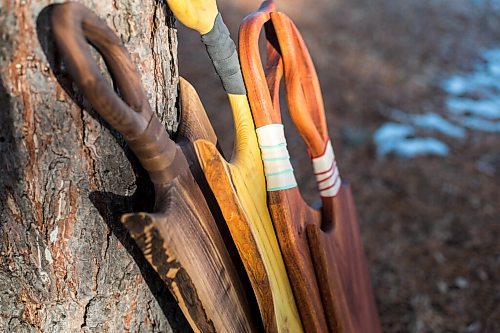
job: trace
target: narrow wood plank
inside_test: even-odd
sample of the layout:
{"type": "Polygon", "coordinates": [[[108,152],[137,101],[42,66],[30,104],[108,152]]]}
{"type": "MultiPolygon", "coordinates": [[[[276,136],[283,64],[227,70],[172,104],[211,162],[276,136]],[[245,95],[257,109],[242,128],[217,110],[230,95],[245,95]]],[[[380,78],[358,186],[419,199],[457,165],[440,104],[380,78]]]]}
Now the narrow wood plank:
{"type": "Polygon", "coordinates": [[[347,186],[339,187],[341,181],[332,147],[329,140],[322,97],[319,83],[313,63],[303,39],[295,25],[285,14],[277,12],[271,14],[283,57],[285,75],[287,98],[292,119],[308,148],[315,168],[318,167],[317,162],[329,155],[328,162],[320,167],[324,172],[316,170],[316,175],[327,175],[318,177],[318,186],[322,199],[322,225],[307,225],[308,238],[330,331],[341,332],[380,332],[380,324],[375,305],[359,230],[355,216],[354,206],[350,190],[347,186]],[[326,181],[332,181],[331,189],[326,189],[321,185],[326,181]]]}
{"type": "MultiPolygon", "coordinates": [[[[304,329],[308,332],[327,332],[327,326],[318,286],[309,248],[307,236],[305,231],[308,224],[320,225],[321,217],[319,211],[313,209],[305,203],[296,185],[290,189],[268,191],[268,205],[284,259],[304,329]]],[[[266,2],[258,11],[248,16],[243,22],[240,28],[239,41],[239,54],[254,121],[257,128],[273,124],[281,124],[281,114],[279,102],[279,94],[280,82],[283,75],[283,65],[279,48],[279,42],[276,38],[276,33],[272,24],[270,13],[274,11],[274,2],[266,2]],[[259,51],[259,34],[266,24],[267,52],[267,64],[264,72],[259,51]]]]}

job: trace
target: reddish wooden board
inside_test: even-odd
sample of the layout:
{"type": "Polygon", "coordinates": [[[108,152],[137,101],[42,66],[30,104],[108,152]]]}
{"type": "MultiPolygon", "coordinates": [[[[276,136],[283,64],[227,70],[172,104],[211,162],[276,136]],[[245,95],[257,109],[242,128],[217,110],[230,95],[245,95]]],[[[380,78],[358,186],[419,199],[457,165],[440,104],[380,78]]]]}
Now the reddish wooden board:
{"type": "MultiPolygon", "coordinates": [[[[304,203],[297,188],[269,193],[269,205],[280,240],[280,244],[298,303],[304,325],[312,331],[325,329],[315,323],[311,297],[300,277],[308,272],[309,267],[303,264],[307,253],[311,257],[329,331],[342,332],[380,332],[380,324],[375,305],[350,189],[345,183],[338,192],[322,191],[322,212],[311,213],[312,209],[304,203]],[[308,251],[304,250],[303,242],[307,242],[308,251]]],[[[258,12],[251,15],[246,19],[241,29],[240,42],[240,55],[256,126],[281,123],[279,112],[279,84],[283,70],[287,100],[291,116],[309,151],[312,161],[323,157],[329,144],[329,138],[321,91],[314,66],[306,46],[297,28],[286,15],[274,10],[272,1],[266,1],[258,12]],[[257,47],[257,38],[263,23],[266,27],[268,60],[265,80],[257,47]]],[[[331,168],[336,168],[333,152],[331,168]]],[[[335,178],[332,170],[331,177],[340,183],[340,177],[335,178]]]]}
{"type": "MultiPolygon", "coordinates": [[[[307,205],[304,201],[297,186],[291,188],[274,191],[268,191],[268,205],[276,232],[301,319],[306,332],[327,332],[327,326],[315,273],[309,249],[306,231],[306,226],[311,223],[319,225],[321,221],[320,213],[307,205]]],[[[277,46],[278,41],[274,38],[275,34],[272,25],[270,13],[275,10],[273,2],[267,2],[257,12],[250,15],[244,20],[240,28],[239,39],[239,55],[256,129],[273,124],[281,124],[281,114],[279,102],[279,86],[283,71],[283,63],[280,55],[273,45],[277,46]],[[267,50],[267,65],[264,73],[259,52],[259,35],[266,24],[267,50]]]]}
{"type": "MultiPolygon", "coordinates": [[[[307,225],[307,232],[311,251],[322,296],[330,331],[341,332],[369,332],[377,333],[381,331],[380,324],[375,304],[360,234],[355,215],[355,210],[349,186],[345,185],[334,195],[322,196],[322,225],[307,225]]],[[[312,159],[323,156],[329,141],[321,89],[313,63],[303,39],[295,25],[285,14],[277,12],[271,15],[276,32],[283,58],[287,97],[290,113],[294,123],[305,142],[312,159]]],[[[332,167],[336,167],[335,159],[333,158],[332,167]]]]}

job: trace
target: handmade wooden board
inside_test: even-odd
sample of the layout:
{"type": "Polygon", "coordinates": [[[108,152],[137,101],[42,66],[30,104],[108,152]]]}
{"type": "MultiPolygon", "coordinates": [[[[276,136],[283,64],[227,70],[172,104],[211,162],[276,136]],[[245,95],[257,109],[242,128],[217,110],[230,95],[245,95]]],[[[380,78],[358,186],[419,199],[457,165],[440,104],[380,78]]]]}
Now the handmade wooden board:
{"type": "Polygon", "coordinates": [[[355,215],[355,211],[351,193],[347,185],[342,186],[332,147],[328,135],[323,102],[319,83],[314,66],[306,46],[297,28],[285,14],[277,12],[271,14],[283,60],[287,101],[292,119],[309,150],[315,171],[322,200],[322,224],[307,224],[307,234],[330,331],[341,332],[370,332],[377,333],[381,330],[365,259],[363,247],[355,215]]]}
{"type": "MultiPolygon", "coordinates": [[[[154,213],[135,213],[123,215],[122,221],[138,244],[147,259],[165,282],[178,302],[181,309],[195,332],[257,332],[242,286],[204,197],[191,173],[188,162],[180,147],[170,140],[163,126],[152,111],[136,70],[126,50],[118,38],[107,25],[88,9],[76,3],[54,5],[52,24],[56,43],[72,79],[100,115],[122,134],[150,176],[155,188],[155,204],[154,213]],[[100,73],[95,61],[91,56],[87,41],[95,47],[105,59],[119,89],[123,100],[116,94],[100,73]]],[[[206,138],[214,142],[215,137],[202,108],[192,89],[184,89],[181,93],[193,95],[188,99],[195,100],[183,111],[183,118],[187,124],[181,134],[187,141],[191,138],[206,138]]]]}
{"type": "MultiPolygon", "coordinates": [[[[231,162],[227,162],[211,142],[204,140],[195,141],[196,150],[207,180],[218,202],[234,241],[244,264],[257,299],[265,330],[269,332],[302,332],[302,327],[284,264],[266,204],[266,196],[264,174],[255,129],[246,95],[228,94],[235,125],[235,145],[231,162]]],[[[198,1],[168,0],[168,4],[179,21],[203,34],[211,30],[207,28],[208,23],[213,24],[218,12],[212,9],[217,6],[215,0],[198,1]],[[211,8],[208,15],[202,16],[197,13],[198,8],[202,11],[211,8]],[[206,17],[206,22],[199,19],[193,20],[193,17],[206,17]]]]}
{"type": "Polygon", "coordinates": [[[242,259],[256,295],[266,332],[301,332],[302,328],[285,268],[266,204],[265,182],[259,150],[250,111],[245,104],[246,100],[238,99],[231,96],[232,105],[239,104],[233,107],[233,114],[236,131],[235,137],[234,158],[229,163],[222,157],[213,144],[205,140],[197,140],[195,144],[199,159],[209,184],[221,208],[234,241],[242,259]]]}
{"type": "MultiPolygon", "coordinates": [[[[290,164],[277,167],[276,162],[270,161],[271,165],[266,170],[267,178],[272,182],[272,178],[281,177],[286,174],[290,179],[283,182],[280,187],[292,187],[278,190],[268,189],[268,205],[277,234],[280,246],[304,328],[308,332],[327,332],[327,325],[307,239],[306,228],[308,224],[321,225],[321,216],[319,211],[311,208],[304,201],[297,187],[290,164]]],[[[272,23],[270,13],[274,11],[274,2],[267,1],[257,12],[250,15],[244,20],[240,28],[239,41],[239,54],[254,121],[257,129],[278,130],[282,127],[271,128],[272,124],[281,124],[281,115],[279,101],[279,94],[280,82],[283,72],[283,65],[279,48],[279,44],[272,23]],[[259,51],[259,34],[266,24],[267,50],[267,66],[264,72],[259,51]]],[[[283,156],[289,155],[285,147],[286,142],[270,142],[271,146],[265,142],[260,142],[263,156],[273,150],[276,155],[283,156]]],[[[260,141],[268,139],[262,137],[260,141]]]]}

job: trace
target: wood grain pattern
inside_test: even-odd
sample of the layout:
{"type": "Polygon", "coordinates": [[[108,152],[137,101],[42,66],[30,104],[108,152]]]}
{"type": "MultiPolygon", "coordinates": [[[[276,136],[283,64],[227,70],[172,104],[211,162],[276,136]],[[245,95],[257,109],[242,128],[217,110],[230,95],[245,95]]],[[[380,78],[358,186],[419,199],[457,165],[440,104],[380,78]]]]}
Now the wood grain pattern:
{"type": "MultiPolygon", "coordinates": [[[[122,221],[145,254],[146,258],[169,286],[194,331],[202,332],[231,332],[240,331],[257,332],[259,318],[252,318],[243,289],[212,215],[206,203],[206,198],[193,177],[203,173],[196,161],[191,161],[189,170],[158,190],[156,196],[155,211],[160,211],[154,214],[138,213],[124,215],[122,221]]],[[[217,139],[197,94],[194,89],[188,82],[181,78],[180,93],[182,116],[177,137],[181,149],[189,156],[193,140],[204,139],[216,145],[217,139]]],[[[191,158],[196,158],[193,151],[191,158]]]]}
{"type": "Polygon", "coordinates": [[[359,228],[356,222],[355,210],[351,193],[350,187],[343,185],[339,193],[335,198],[334,202],[335,226],[328,233],[313,225],[308,226],[307,231],[315,264],[325,302],[326,316],[330,319],[331,331],[335,332],[352,333],[364,332],[371,333],[381,333],[381,327],[374,300],[361,238],[359,228]]]}
{"type": "Polygon", "coordinates": [[[199,159],[211,188],[215,195],[223,213],[232,236],[247,271],[255,293],[266,332],[302,332],[302,327],[284,264],[266,203],[266,193],[263,169],[254,126],[246,96],[234,95],[229,95],[232,108],[235,126],[235,144],[233,158],[230,164],[222,157],[213,144],[205,140],[197,140],[195,144],[199,159]]]}
{"type": "MultiPolygon", "coordinates": [[[[322,296],[330,331],[341,332],[372,332],[377,333],[381,331],[380,324],[374,300],[359,229],[357,224],[352,196],[349,187],[344,184],[336,197],[322,196],[322,225],[312,224],[307,226],[309,244],[322,296]]],[[[283,58],[287,97],[290,113],[296,127],[307,145],[312,159],[322,155],[328,140],[328,134],[320,86],[313,63],[303,40],[295,25],[285,14],[277,12],[271,14],[283,58]]]]}
{"type": "MultiPolygon", "coordinates": [[[[308,332],[327,332],[327,325],[307,239],[306,227],[309,223],[319,225],[321,221],[321,214],[307,205],[304,201],[297,187],[288,189],[268,192],[268,205],[277,234],[280,246],[304,328],[308,332]]],[[[272,23],[270,14],[274,9],[274,3],[267,1],[257,12],[252,14],[245,19],[240,27],[239,44],[239,54],[252,112],[256,128],[271,124],[281,124],[281,117],[279,101],[279,93],[280,81],[283,74],[283,65],[275,32],[272,23]],[[258,47],[259,34],[266,23],[267,51],[267,66],[264,74],[258,47]]]]}
{"type": "MultiPolygon", "coordinates": [[[[266,204],[266,190],[262,164],[253,122],[246,95],[228,94],[235,125],[235,143],[232,160],[229,164],[218,151],[214,144],[206,140],[199,140],[195,142],[196,151],[207,180],[218,202],[248,275],[257,299],[264,326],[267,332],[301,332],[302,328],[289,282],[266,204]]],[[[199,15],[207,8],[216,8],[216,0],[190,0],[186,1],[168,0],[174,14],[183,24],[203,34],[211,30],[215,21],[215,15],[199,15]],[[193,16],[201,19],[192,20],[193,16]]]]}
{"type": "MultiPolygon", "coordinates": [[[[135,213],[123,215],[122,221],[138,244],[147,259],[164,280],[179,304],[195,332],[256,332],[242,287],[213,217],[199,188],[192,175],[187,161],[180,147],[168,138],[165,129],[153,113],[141,85],[140,78],[127,52],[116,35],[91,11],[75,2],[56,6],[53,12],[52,24],[57,45],[72,77],[78,87],[101,115],[114,127],[122,133],[141,163],[149,173],[155,188],[155,204],[154,213],[135,213]],[[96,47],[106,61],[123,97],[123,100],[116,94],[99,72],[90,53],[86,40],[96,47]]],[[[184,132],[191,137],[205,137],[211,140],[215,138],[207,120],[201,116],[200,121],[193,121],[194,116],[204,114],[204,110],[185,108],[183,113],[196,126],[184,132]]],[[[200,107],[201,103],[191,103],[190,107],[200,107]]],[[[194,90],[183,90],[189,94],[194,90]]]]}

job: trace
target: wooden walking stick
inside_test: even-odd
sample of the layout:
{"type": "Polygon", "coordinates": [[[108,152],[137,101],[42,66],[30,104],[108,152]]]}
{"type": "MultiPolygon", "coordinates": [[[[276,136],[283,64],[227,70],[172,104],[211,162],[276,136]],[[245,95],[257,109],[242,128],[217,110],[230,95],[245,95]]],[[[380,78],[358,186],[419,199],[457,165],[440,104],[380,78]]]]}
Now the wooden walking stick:
{"type": "Polygon", "coordinates": [[[330,331],[341,332],[382,332],[374,300],[360,233],[356,220],[354,204],[349,186],[341,182],[332,146],[328,133],[321,90],[314,66],[306,46],[298,30],[291,20],[283,13],[276,12],[270,14],[275,31],[283,61],[287,101],[292,119],[308,148],[318,184],[318,188],[322,199],[321,224],[311,223],[306,225],[309,244],[316,272],[330,331]]]}
{"type": "MultiPolygon", "coordinates": [[[[56,43],[72,79],[100,115],[123,135],[128,144],[150,176],[155,188],[155,204],[154,213],[135,213],[123,215],[122,221],[143,252],[146,258],[166,283],[195,332],[255,332],[255,328],[242,287],[211,213],[202,194],[189,169],[189,163],[180,147],[170,140],[163,126],[152,111],[135,67],[121,42],[108,26],[87,8],[77,3],[67,3],[55,6],[52,18],[52,25],[56,43]],[[118,96],[102,76],[90,52],[87,41],[95,47],[105,60],[123,99],[118,96]]],[[[184,109],[182,119],[184,131],[178,135],[185,141],[202,137],[215,141],[215,135],[193,88],[186,82],[181,80],[181,93],[189,108],[184,109]]]]}
{"type": "Polygon", "coordinates": [[[167,0],[168,4],[178,19],[187,26],[200,32],[216,70],[220,76],[231,105],[235,126],[235,145],[232,159],[229,164],[219,153],[213,144],[205,140],[195,142],[196,149],[207,179],[215,195],[223,213],[234,241],[247,271],[255,293],[266,332],[302,332],[301,324],[284,264],[266,204],[265,182],[261,158],[254,126],[248,102],[235,47],[217,9],[216,0],[167,0]]]}
{"type": "Polygon", "coordinates": [[[245,18],[240,28],[239,41],[239,51],[241,63],[263,159],[268,191],[268,205],[279,242],[305,331],[310,332],[327,332],[327,325],[305,230],[308,224],[320,224],[321,216],[318,211],[308,206],[304,201],[297,186],[287,149],[279,102],[280,83],[283,73],[283,66],[278,43],[271,18],[271,13],[275,11],[274,1],[267,1],[254,13],[245,18]],[[259,49],[259,37],[264,24],[267,38],[267,58],[266,77],[262,64],[259,49]]]}

